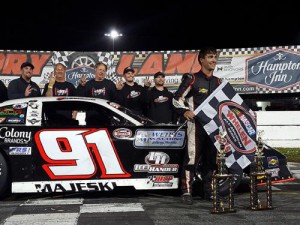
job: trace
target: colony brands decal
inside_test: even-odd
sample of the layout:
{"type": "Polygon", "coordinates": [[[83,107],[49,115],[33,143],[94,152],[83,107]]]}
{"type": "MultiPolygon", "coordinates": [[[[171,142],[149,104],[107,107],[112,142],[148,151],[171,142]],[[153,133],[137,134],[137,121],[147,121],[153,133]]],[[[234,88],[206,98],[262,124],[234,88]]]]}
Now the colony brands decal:
{"type": "Polygon", "coordinates": [[[300,69],[300,55],[296,52],[290,51],[283,49],[276,49],[278,50],[268,52],[252,58],[246,60],[246,78],[249,83],[254,83],[258,85],[258,86],[267,87],[280,90],[293,86],[300,82],[300,75],[299,77],[300,69]]]}
{"type": "Polygon", "coordinates": [[[19,131],[14,129],[16,128],[2,127],[0,129],[0,139],[5,143],[25,144],[27,144],[31,139],[31,132],[29,131],[19,131]]]}
{"type": "Polygon", "coordinates": [[[141,129],[136,131],[135,141],[134,143],[135,147],[140,148],[148,148],[146,147],[153,148],[183,148],[184,146],[185,137],[185,133],[182,129],[174,134],[174,130],[145,130],[141,129]]]}

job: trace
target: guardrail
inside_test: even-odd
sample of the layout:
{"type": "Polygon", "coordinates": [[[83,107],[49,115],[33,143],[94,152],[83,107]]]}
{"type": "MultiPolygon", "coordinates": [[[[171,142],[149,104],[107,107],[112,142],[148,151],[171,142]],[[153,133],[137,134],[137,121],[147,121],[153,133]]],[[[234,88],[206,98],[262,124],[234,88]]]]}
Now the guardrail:
{"type": "Polygon", "coordinates": [[[256,111],[257,117],[257,130],[264,130],[264,134],[262,137],[265,143],[273,147],[283,147],[300,148],[300,111],[256,111]]]}

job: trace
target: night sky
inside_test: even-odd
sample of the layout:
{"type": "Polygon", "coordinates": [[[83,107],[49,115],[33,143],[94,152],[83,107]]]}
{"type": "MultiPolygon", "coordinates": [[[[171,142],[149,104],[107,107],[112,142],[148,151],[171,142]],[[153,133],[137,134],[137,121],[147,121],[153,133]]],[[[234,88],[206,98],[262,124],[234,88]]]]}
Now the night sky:
{"type": "Polygon", "coordinates": [[[6,1],[7,7],[1,6],[1,17],[0,50],[34,50],[57,51],[113,51],[112,39],[103,35],[114,28],[124,35],[114,41],[114,51],[192,50],[208,45],[218,48],[236,48],[299,45],[300,41],[299,11],[295,1],[285,1],[279,4],[269,0],[251,1],[229,1],[155,1],[113,1],[85,0],[79,1],[73,0],[48,0],[37,4],[32,1],[6,1]]]}

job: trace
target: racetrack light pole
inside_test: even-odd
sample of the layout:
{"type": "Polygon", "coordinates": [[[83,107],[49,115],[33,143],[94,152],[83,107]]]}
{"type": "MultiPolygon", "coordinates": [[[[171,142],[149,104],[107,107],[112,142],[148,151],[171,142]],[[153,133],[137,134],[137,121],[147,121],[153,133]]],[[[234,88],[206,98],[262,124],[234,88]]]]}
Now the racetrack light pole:
{"type": "Polygon", "coordinates": [[[114,43],[115,39],[121,36],[123,36],[123,34],[119,33],[115,30],[113,30],[109,33],[105,33],[105,36],[107,36],[111,38],[112,39],[113,47],[113,52],[114,50],[114,43]]]}

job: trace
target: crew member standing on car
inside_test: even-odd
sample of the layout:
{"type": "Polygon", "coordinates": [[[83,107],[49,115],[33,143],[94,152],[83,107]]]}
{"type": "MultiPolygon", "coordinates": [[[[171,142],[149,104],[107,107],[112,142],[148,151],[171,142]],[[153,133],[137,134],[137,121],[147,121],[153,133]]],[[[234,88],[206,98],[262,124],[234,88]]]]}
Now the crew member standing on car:
{"type": "Polygon", "coordinates": [[[172,102],[173,98],[173,93],[169,91],[165,86],[164,88],[165,80],[165,74],[161,72],[158,72],[154,74],[154,84],[156,85],[147,91],[147,96],[146,100],[147,104],[147,116],[151,119],[159,123],[176,123],[176,116],[172,102]]]}
{"type": "Polygon", "coordinates": [[[117,93],[116,86],[111,80],[106,79],[107,65],[102,62],[98,62],[95,66],[95,78],[91,80],[87,81],[86,80],[86,76],[84,75],[80,78],[78,87],[77,88],[77,93],[79,96],[88,97],[92,97],[104,99],[111,101],[115,101],[117,93]]]}
{"type": "Polygon", "coordinates": [[[135,70],[131,67],[126,67],[123,72],[125,83],[120,80],[119,80],[116,85],[118,92],[118,98],[117,102],[123,106],[124,106],[130,109],[135,113],[139,115],[146,115],[146,95],[145,97],[146,92],[151,85],[151,81],[147,78],[144,83],[144,87],[143,87],[135,82],[135,70]]]}
{"type": "Polygon", "coordinates": [[[61,63],[57,63],[54,67],[54,72],[52,72],[49,78],[49,83],[46,84],[43,92],[43,96],[51,97],[52,96],[75,96],[76,94],[76,89],[74,85],[66,80],[66,66],[61,63]]]}
{"type": "Polygon", "coordinates": [[[8,98],[10,99],[14,99],[32,97],[37,97],[41,96],[41,92],[39,87],[36,83],[32,81],[33,72],[34,68],[33,64],[29,62],[23,62],[21,66],[21,77],[11,81],[8,86],[8,98]]]}
{"type": "Polygon", "coordinates": [[[212,200],[211,180],[213,171],[217,169],[215,159],[216,161],[216,154],[217,150],[201,124],[195,117],[194,111],[220,84],[222,80],[212,75],[217,62],[217,50],[214,48],[202,48],[198,55],[198,60],[202,70],[194,74],[184,74],[180,85],[174,95],[173,103],[177,110],[179,115],[183,115],[188,122],[187,125],[187,132],[188,142],[187,153],[184,160],[184,167],[182,177],[182,201],[187,204],[193,204],[192,193],[192,186],[195,170],[199,164],[203,186],[203,195],[204,199],[212,200]]]}

